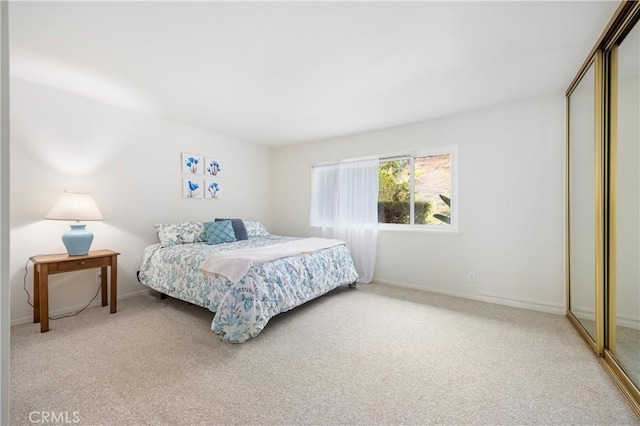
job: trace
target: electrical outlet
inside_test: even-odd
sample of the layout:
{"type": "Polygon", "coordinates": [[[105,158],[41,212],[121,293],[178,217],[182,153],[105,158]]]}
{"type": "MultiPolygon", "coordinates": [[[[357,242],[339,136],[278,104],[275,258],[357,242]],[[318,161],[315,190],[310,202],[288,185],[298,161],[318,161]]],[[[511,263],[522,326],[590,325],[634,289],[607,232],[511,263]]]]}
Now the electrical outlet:
{"type": "Polygon", "coordinates": [[[96,275],[96,284],[99,285],[101,284],[101,272],[97,272],[96,275]]]}
{"type": "Polygon", "coordinates": [[[475,283],[476,281],[476,273],[474,272],[469,272],[468,275],[468,281],[471,283],[475,283]]]}

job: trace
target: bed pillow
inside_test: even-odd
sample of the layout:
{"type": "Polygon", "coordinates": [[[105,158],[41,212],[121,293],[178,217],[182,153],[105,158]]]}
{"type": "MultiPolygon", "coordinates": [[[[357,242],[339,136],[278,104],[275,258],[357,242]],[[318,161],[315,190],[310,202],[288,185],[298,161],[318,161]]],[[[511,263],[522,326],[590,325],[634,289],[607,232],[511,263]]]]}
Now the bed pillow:
{"type": "Polygon", "coordinates": [[[204,230],[202,222],[180,222],[176,223],[156,224],[155,227],[157,231],[162,247],[166,247],[174,245],[194,243],[204,241],[204,230]]]}
{"type": "Polygon", "coordinates": [[[270,235],[265,228],[260,222],[256,221],[244,221],[245,226],[247,233],[248,239],[260,238],[269,236],[270,235]]]}
{"type": "Polygon", "coordinates": [[[214,222],[227,221],[231,221],[236,240],[238,241],[243,240],[248,240],[247,231],[245,225],[242,219],[232,219],[216,218],[214,222]]]}
{"type": "Polygon", "coordinates": [[[225,220],[226,221],[210,222],[205,222],[204,225],[206,240],[209,244],[218,244],[232,242],[236,241],[235,235],[231,221],[225,220]]]}

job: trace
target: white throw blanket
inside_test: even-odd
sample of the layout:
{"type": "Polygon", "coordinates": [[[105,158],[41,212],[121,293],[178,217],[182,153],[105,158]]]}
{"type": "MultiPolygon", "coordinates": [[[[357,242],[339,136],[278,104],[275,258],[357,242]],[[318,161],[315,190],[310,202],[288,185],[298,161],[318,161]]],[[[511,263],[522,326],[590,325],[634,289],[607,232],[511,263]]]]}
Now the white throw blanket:
{"type": "Polygon", "coordinates": [[[253,266],[278,259],[312,252],[340,245],[346,244],[341,240],[318,238],[306,238],[269,246],[246,249],[240,249],[213,254],[200,264],[200,269],[208,273],[217,274],[222,275],[235,284],[239,282],[253,266]]]}

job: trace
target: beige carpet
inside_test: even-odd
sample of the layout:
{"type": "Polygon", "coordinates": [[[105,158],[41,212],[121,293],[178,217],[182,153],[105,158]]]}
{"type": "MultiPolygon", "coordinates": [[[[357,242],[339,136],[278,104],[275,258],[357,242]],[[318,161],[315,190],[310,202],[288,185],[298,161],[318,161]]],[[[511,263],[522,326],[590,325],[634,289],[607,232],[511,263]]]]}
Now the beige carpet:
{"type": "MultiPolygon", "coordinates": [[[[640,384],[640,331],[626,327],[616,326],[617,352],[613,354],[620,366],[634,383],[640,384]]],[[[587,331],[590,336],[595,336],[596,324],[595,320],[583,318],[579,318],[579,321],[587,331]]]]}
{"type": "Polygon", "coordinates": [[[28,324],[12,328],[10,417],[12,425],[29,424],[30,412],[67,412],[71,422],[75,411],[80,424],[126,425],[141,424],[189,425],[194,424],[621,424],[639,424],[636,417],[565,317],[373,284],[355,289],[342,288],[272,320],[258,337],[240,345],[221,343],[209,329],[212,313],[176,300],[160,300],[150,295],[120,302],[118,314],[110,315],[107,308],[92,308],[75,317],[51,322],[51,332],[40,335],[38,325],[28,324]]]}

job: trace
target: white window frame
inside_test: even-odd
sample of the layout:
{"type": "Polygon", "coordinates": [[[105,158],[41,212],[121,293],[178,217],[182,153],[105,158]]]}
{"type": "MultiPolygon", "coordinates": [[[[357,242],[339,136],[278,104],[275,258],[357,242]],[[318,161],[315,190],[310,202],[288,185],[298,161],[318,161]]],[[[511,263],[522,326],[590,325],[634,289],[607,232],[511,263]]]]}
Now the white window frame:
{"type": "Polygon", "coordinates": [[[409,159],[411,177],[410,182],[410,220],[413,222],[409,224],[401,224],[379,223],[379,230],[388,231],[415,231],[419,232],[458,233],[458,183],[457,179],[458,159],[457,161],[458,153],[456,145],[451,147],[431,148],[413,152],[378,157],[381,163],[394,160],[409,159]],[[417,224],[413,223],[414,219],[414,204],[415,196],[414,192],[415,176],[415,159],[422,157],[444,155],[450,155],[451,161],[451,223],[448,225],[439,225],[417,224]]]}

